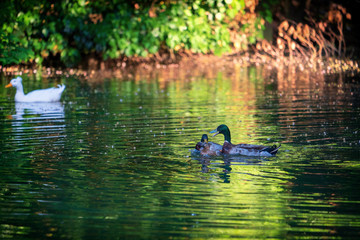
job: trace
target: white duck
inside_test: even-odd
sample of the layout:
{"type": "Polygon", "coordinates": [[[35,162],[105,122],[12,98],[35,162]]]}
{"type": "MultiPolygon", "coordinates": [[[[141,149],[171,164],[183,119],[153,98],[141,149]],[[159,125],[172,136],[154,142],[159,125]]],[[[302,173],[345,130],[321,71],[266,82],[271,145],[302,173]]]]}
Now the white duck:
{"type": "Polygon", "coordinates": [[[60,101],[60,100],[62,93],[65,89],[65,85],[58,85],[58,88],[52,87],[54,88],[43,89],[39,90],[35,90],[25,95],[23,89],[22,80],[21,76],[16,78],[12,79],[9,84],[5,86],[6,88],[11,87],[16,87],[15,102],[56,102],[60,101]]]}

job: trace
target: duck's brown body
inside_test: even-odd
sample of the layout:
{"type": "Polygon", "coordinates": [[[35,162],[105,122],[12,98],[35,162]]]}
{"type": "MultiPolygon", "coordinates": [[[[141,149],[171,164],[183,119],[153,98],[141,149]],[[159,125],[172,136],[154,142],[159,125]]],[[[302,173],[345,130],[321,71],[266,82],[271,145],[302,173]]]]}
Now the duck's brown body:
{"type": "Polygon", "coordinates": [[[256,156],[274,156],[277,152],[279,148],[278,149],[275,144],[273,147],[268,147],[260,145],[244,144],[240,144],[234,145],[228,142],[229,141],[224,141],[224,143],[222,147],[222,153],[225,154],[235,155],[256,156]]]}
{"type": "Polygon", "coordinates": [[[217,156],[221,154],[222,146],[222,145],[212,142],[208,142],[208,138],[206,134],[205,133],[202,137],[201,141],[196,144],[195,149],[199,151],[200,153],[200,155],[207,156],[217,156]]]}
{"type": "Polygon", "coordinates": [[[214,130],[210,133],[216,133],[212,136],[215,136],[220,133],[224,135],[225,139],[221,152],[224,154],[235,155],[256,156],[275,156],[277,152],[281,145],[278,147],[275,145],[271,147],[262,146],[262,145],[243,144],[239,144],[235,145],[231,143],[231,136],[229,128],[225,125],[220,125],[214,130]]]}
{"type": "Polygon", "coordinates": [[[222,146],[219,144],[218,144],[211,142],[203,143],[199,142],[196,146],[195,148],[200,151],[200,154],[203,155],[212,156],[216,156],[221,154],[222,146]]]}

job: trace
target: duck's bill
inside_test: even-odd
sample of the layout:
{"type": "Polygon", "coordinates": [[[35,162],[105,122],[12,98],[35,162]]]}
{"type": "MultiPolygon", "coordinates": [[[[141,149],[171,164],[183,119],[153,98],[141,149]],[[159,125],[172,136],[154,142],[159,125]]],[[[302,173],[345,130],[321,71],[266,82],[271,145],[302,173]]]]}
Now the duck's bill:
{"type": "Polygon", "coordinates": [[[13,87],[12,86],[12,84],[10,83],[6,85],[5,88],[13,87]]]}
{"type": "Polygon", "coordinates": [[[214,130],[209,133],[216,133],[211,137],[217,136],[215,135],[219,134],[219,130],[218,132],[217,129],[214,130]]]}

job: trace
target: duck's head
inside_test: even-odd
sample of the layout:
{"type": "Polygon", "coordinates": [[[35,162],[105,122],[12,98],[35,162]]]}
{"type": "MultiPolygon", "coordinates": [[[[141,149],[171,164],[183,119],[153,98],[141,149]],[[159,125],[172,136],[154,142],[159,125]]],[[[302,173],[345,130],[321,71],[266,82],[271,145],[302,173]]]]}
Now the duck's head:
{"type": "Polygon", "coordinates": [[[201,142],[206,143],[208,142],[208,135],[207,134],[203,134],[201,140],[201,142]]]}
{"type": "Polygon", "coordinates": [[[22,85],[22,79],[21,77],[17,77],[17,78],[12,79],[9,84],[6,85],[5,88],[14,87],[16,88],[22,85]]]}
{"type": "Polygon", "coordinates": [[[213,137],[219,134],[223,134],[225,138],[226,141],[231,142],[231,138],[230,131],[228,127],[226,125],[222,124],[223,125],[220,125],[214,130],[209,133],[216,133],[213,136],[213,137]]]}
{"type": "Polygon", "coordinates": [[[201,141],[196,144],[195,149],[200,150],[198,151],[202,151],[206,146],[208,142],[208,138],[207,134],[203,134],[201,140],[201,141]]]}

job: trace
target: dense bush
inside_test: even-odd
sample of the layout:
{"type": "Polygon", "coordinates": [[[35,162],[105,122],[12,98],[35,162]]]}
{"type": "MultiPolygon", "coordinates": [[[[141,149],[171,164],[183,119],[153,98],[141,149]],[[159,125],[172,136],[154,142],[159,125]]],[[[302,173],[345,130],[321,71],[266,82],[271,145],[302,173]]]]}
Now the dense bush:
{"type": "MultiPolygon", "coordinates": [[[[240,50],[247,48],[248,44],[255,43],[256,39],[262,38],[262,33],[264,26],[264,20],[255,13],[256,0],[224,0],[150,1],[142,1],[136,4],[136,1],[110,0],[91,1],[79,0],[52,1],[40,0],[4,0],[0,12],[5,17],[1,20],[0,47],[0,63],[4,65],[32,62],[41,65],[44,60],[49,57],[57,59],[68,66],[73,66],[79,63],[85,56],[94,55],[104,60],[122,57],[138,56],[145,57],[157,53],[163,49],[170,52],[189,51],[196,53],[208,53],[221,54],[232,49],[240,50]]],[[[271,14],[268,10],[263,17],[271,22],[271,14]]]]}

